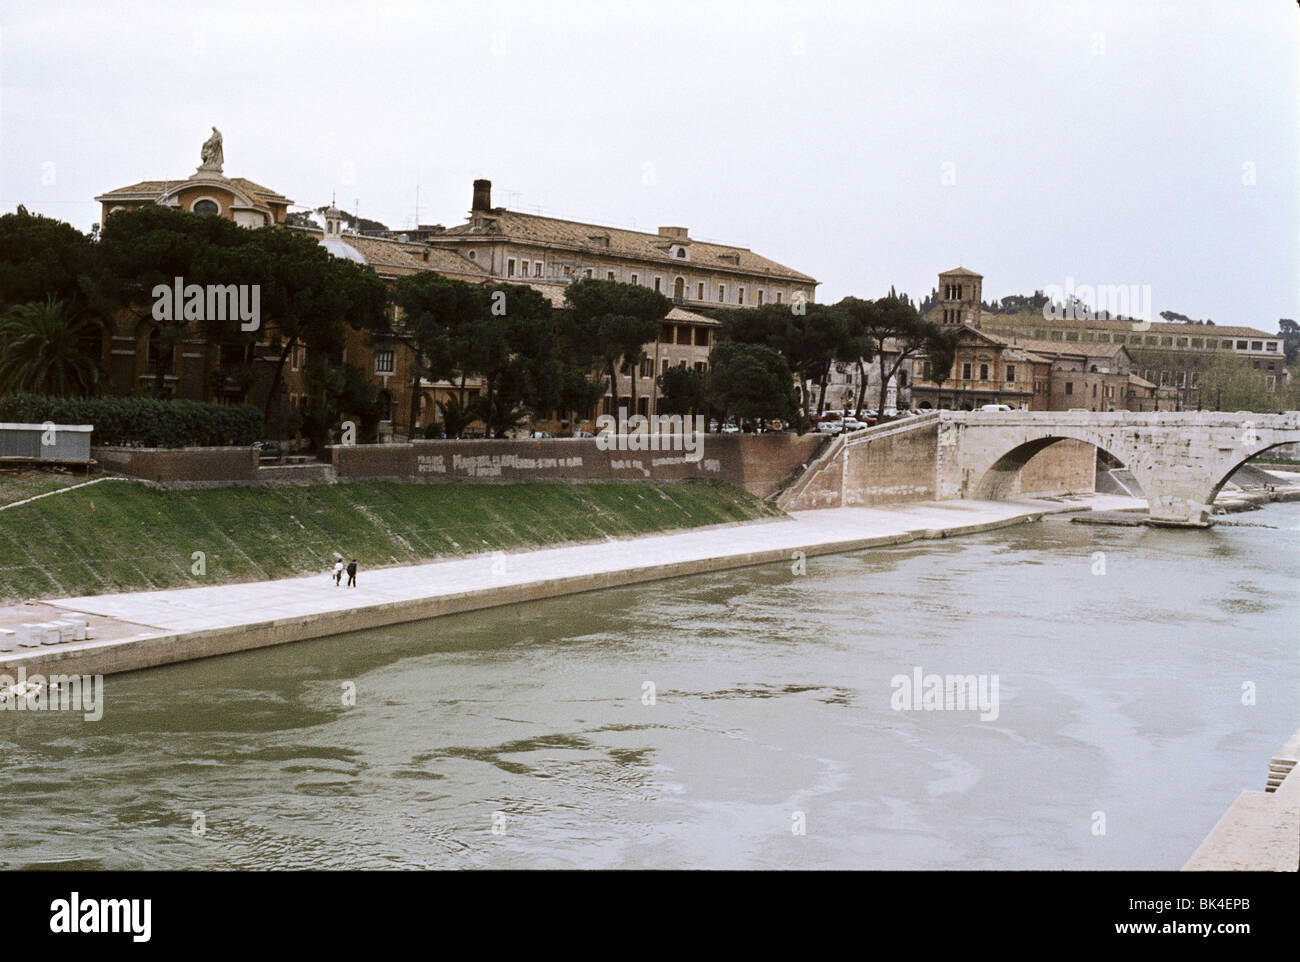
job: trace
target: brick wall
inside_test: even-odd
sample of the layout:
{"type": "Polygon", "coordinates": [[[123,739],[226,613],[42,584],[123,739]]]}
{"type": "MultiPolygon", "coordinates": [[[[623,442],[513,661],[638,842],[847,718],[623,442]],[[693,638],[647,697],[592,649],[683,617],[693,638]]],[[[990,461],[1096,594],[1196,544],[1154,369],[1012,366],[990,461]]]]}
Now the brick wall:
{"type": "Polygon", "coordinates": [[[246,482],[256,480],[259,461],[258,451],[250,447],[219,447],[174,449],[97,447],[91,448],[91,454],[102,469],[160,483],[193,484],[212,484],[246,482]]]}
{"type": "Polygon", "coordinates": [[[814,435],[769,434],[760,436],[707,434],[699,438],[698,458],[680,450],[602,450],[595,439],[539,439],[535,440],[421,441],[401,444],[333,446],[328,451],[338,480],[501,481],[549,480],[678,480],[690,478],[715,478],[737,484],[760,498],[774,493],[811,456],[823,439],[814,435]]]}

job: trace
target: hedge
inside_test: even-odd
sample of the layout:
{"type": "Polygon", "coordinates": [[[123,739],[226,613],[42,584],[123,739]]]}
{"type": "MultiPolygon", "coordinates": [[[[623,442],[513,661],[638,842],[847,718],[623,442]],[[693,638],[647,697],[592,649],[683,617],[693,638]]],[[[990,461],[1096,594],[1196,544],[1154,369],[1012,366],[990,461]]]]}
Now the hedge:
{"type": "Polygon", "coordinates": [[[90,424],[94,426],[92,444],[103,445],[176,448],[190,446],[248,445],[262,436],[264,425],[263,412],[251,405],[220,405],[184,400],[166,400],[142,397],[67,398],[32,395],[0,395],[0,421],[25,423],[90,424]]]}

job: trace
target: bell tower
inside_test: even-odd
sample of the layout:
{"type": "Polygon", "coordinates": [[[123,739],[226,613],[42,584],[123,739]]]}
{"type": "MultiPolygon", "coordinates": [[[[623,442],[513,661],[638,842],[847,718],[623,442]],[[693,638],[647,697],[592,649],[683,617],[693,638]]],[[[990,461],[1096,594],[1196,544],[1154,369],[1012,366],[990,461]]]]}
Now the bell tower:
{"type": "Polygon", "coordinates": [[[980,314],[982,299],[982,276],[972,271],[959,267],[939,274],[938,299],[940,324],[946,327],[967,324],[977,329],[980,325],[980,314]]]}

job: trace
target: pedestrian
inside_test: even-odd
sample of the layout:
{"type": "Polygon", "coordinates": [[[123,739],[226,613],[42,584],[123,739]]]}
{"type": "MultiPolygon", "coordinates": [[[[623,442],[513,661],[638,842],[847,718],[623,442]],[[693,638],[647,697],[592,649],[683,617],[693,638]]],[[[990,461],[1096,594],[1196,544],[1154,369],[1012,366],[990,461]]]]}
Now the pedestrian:
{"type": "Polygon", "coordinates": [[[352,559],[346,569],[348,577],[347,587],[355,587],[356,583],[357,563],[356,559],[352,559]]]}
{"type": "Polygon", "coordinates": [[[336,586],[341,586],[341,580],[344,569],[344,564],[341,558],[337,560],[333,570],[333,576],[336,586]]]}

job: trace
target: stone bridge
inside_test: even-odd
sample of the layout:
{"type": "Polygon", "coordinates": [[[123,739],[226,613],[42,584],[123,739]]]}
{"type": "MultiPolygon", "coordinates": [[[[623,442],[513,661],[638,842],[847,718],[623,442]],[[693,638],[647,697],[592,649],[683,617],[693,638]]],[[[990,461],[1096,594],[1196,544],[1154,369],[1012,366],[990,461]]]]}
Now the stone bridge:
{"type": "Polygon", "coordinates": [[[958,499],[1002,500],[1020,494],[1021,471],[1035,456],[1061,441],[1083,442],[1106,451],[1131,471],[1149,501],[1150,519],[1158,524],[1207,525],[1212,503],[1226,480],[1243,462],[1275,446],[1300,441],[1300,411],[1274,415],[1209,412],[944,412],[859,431],[836,439],[778,502],[792,509],[822,506],[885,503],[891,500],[958,499]]]}

